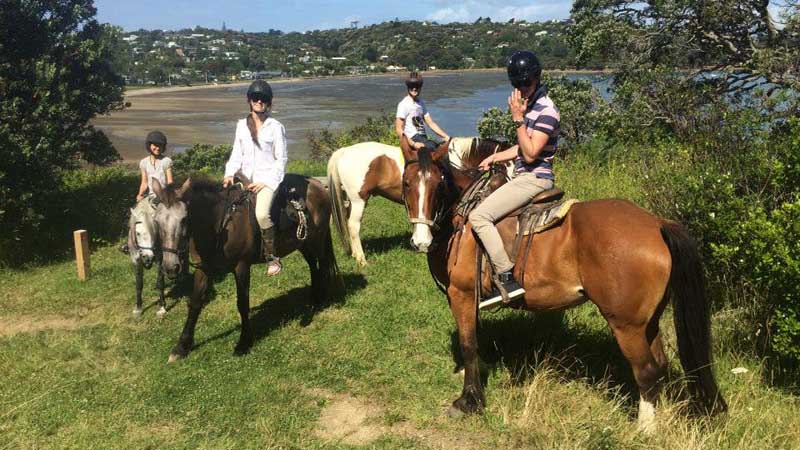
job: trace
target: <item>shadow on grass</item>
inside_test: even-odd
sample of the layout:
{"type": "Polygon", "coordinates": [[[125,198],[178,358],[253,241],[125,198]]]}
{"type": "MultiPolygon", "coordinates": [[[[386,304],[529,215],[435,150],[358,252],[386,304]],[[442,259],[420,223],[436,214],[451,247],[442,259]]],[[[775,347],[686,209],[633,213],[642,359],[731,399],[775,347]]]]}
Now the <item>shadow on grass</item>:
{"type": "Polygon", "coordinates": [[[411,249],[409,242],[410,236],[407,234],[402,234],[400,235],[375,237],[366,239],[362,241],[362,246],[367,254],[382,254],[399,247],[402,248],[411,249]]]}
{"type": "MultiPolygon", "coordinates": [[[[366,285],[366,280],[362,274],[343,274],[342,279],[344,284],[345,294],[327,301],[316,299],[310,285],[293,289],[277,297],[265,299],[262,303],[252,308],[250,318],[254,337],[253,346],[283,324],[297,319],[302,326],[307,326],[317,313],[326,309],[331,306],[345,302],[347,294],[363,289],[366,285]]],[[[193,346],[193,352],[205,345],[238,332],[241,328],[241,323],[230,329],[209,337],[193,346]]]]}
{"type": "MultiPolygon", "coordinates": [[[[609,329],[582,329],[575,326],[568,327],[563,319],[564,313],[544,313],[502,312],[496,316],[484,315],[481,319],[478,338],[481,359],[488,371],[508,371],[514,384],[526,384],[542,366],[555,367],[558,376],[565,380],[581,380],[595,386],[601,385],[607,388],[609,398],[618,393],[625,397],[629,406],[634,407],[640,395],[630,366],[609,329]]],[[[456,331],[451,334],[451,349],[457,371],[464,365],[456,331]]],[[[680,377],[680,373],[670,372],[666,378],[669,398],[683,397],[678,388],[673,392],[671,380],[680,377]]],[[[489,373],[482,372],[484,387],[489,373]]]]}

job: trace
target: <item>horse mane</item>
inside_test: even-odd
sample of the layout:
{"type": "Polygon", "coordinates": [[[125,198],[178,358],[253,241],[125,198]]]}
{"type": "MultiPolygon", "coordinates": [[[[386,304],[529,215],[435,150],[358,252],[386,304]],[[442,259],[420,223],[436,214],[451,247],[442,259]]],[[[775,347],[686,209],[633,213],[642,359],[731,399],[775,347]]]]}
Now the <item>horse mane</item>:
{"type": "Polygon", "coordinates": [[[430,168],[433,163],[432,154],[430,150],[426,148],[418,150],[417,157],[421,172],[427,172],[430,168]]]}
{"type": "Polygon", "coordinates": [[[189,191],[189,195],[214,194],[218,194],[222,191],[221,182],[212,179],[206,175],[201,175],[197,176],[193,176],[189,191]]]}

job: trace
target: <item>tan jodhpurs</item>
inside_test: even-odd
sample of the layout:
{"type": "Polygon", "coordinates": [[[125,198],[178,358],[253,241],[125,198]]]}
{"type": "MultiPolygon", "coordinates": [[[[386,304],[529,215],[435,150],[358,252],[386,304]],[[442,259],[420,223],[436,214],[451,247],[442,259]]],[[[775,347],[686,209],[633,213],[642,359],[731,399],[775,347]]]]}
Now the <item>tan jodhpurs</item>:
{"type": "Polygon", "coordinates": [[[255,210],[256,218],[260,228],[265,229],[273,227],[273,223],[270,216],[270,208],[274,196],[274,192],[270,187],[265,186],[257,193],[255,210]]]}
{"type": "Polygon", "coordinates": [[[526,204],[536,195],[545,190],[553,189],[553,180],[538,178],[532,173],[520,173],[507,183],[494,192],[469,214],[469,220],[473,229],[482,243],[496,272],[501,273],[512,269],[514,264],[509,258],[505,250],[502,239],[494,224],[511,212],[526,204]]]}

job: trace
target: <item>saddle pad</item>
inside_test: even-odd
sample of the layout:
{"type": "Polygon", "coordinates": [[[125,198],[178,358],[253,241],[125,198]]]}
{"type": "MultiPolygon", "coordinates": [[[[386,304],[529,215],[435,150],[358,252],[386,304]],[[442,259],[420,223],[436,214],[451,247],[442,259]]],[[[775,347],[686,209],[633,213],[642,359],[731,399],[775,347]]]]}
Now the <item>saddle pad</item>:
{"type": "MultiPolygon", "coordinates": [[[[553,206],[535,214],[525,226],[523,235],[527,235],[539,233],[555,226],[561,222],[573,205],[580,201],[576,199],[569,200],[555,204],[553,206]]],[[[520,226],[518,221],[518,227],[520,226]]]]}

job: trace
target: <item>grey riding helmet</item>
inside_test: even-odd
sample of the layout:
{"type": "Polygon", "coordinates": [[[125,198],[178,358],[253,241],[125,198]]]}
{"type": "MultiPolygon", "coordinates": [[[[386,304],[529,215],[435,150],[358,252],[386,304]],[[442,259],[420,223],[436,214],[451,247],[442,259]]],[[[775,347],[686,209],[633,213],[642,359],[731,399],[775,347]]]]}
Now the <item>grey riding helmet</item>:
{"type": "Polygon", "coordinates": [[[155,144],[159,146],[163,151],[166,147],[167,143],[167,139],[165,135],[160,131],[153,131],[147,134],[145,143],[145,147],[148,152],[150,151],[150,144],[155,144]]]}

